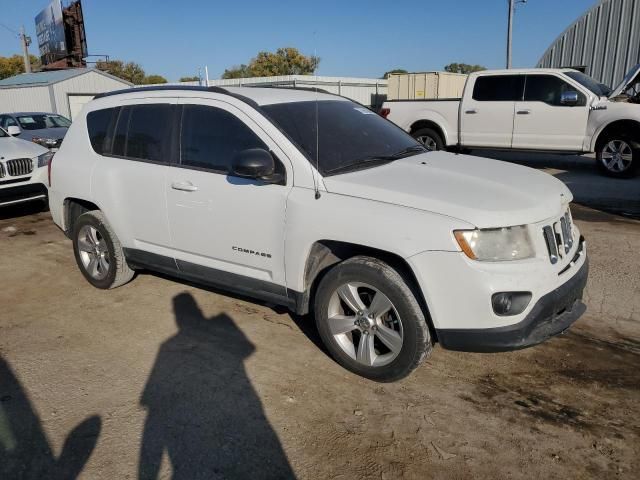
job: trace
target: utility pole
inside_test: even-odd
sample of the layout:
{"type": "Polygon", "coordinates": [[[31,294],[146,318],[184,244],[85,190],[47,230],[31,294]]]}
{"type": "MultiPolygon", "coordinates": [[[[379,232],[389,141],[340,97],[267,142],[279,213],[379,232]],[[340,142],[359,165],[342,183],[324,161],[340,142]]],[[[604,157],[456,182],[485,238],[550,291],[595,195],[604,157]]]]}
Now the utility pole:
{"type": "Polygon", "coordinates": [[[21,26],[19,37],[21,41],[23,51],[24,65],[26,73],[31,73],[31,67],[29,55],[28,48],[31,42],[31,38],[25,34],[24,26],[21,26]]]}
{"type": "Polygon", "coordinates": [[[512,65],[512,38],[513,18],[515,14],[515,8],[517,3],[526,4],[527,0],[507,0],[508,4],[508,26],[507,43],[506,66],[507,69],[511,69],[512,65]]]}
{"type": "Polygon", "coordinates": [[[508,26],[507,45],[507,49],[506,68],[509,69],[512,67],[512,36],[513,18],[515,7],[514,0],[508,0],[509,5],[508,16],[508,26]]]}

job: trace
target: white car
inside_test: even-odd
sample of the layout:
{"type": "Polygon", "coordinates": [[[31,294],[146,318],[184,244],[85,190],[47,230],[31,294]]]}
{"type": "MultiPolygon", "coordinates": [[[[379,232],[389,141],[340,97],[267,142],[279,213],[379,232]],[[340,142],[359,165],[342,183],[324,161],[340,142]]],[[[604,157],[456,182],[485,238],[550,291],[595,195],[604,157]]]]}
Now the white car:
{"type": "Polygon", "coordinates": [[[469,75],[461,99],[385,101],[379,113],[405,130],[432,150],[448,149],[498,149],[574,153],[596,153],[598,167],[607,175],[623,178],[633,177],[640,170],[640,64],[630,71],[620,84],[612,91],[579,71],[567,69],[520,69],[476,72],[469,75]]]}
{"type": "Polygon", "coordinates": [[[484,352],[517,349],[536,344],[567,329],[586,309],[581,300],[588,270],[585,243],[571,219],[569,204],[573,197],[564,184],[543,172],[503,162],[429,151],[396,126],[367,109],[344,98],[318,92],[267,88],[146,87],[100,95],[87,105],[71,127],[51,166],[50,209],[55,222],[73,241],[76,262],[87,281],[102,290],[125,284],[142,268],[225,289],[288,307],[299,315],[312,311],[321,337],[334,358],[347,369],[377,381],[392,381],[406,376],[429,355],[435,342],[449,349],[484,352]]]}
{"type": "Polygon", "coordinates": [[[26,202],[40,201],[46,204],[47,198],[47,168],[50,158],[54,155],[49,150],[32,142],[14,138],[0,127],[0,207],[26,202]]]}

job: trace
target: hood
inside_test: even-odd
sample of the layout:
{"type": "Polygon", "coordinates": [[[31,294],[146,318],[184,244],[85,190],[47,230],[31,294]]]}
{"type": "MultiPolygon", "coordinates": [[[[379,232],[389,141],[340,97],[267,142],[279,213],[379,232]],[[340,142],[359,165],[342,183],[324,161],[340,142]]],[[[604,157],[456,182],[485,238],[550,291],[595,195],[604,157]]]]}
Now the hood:
{"type": "Polygon", "coordinates": [[[49,151],[49,150],[32,142],[13,137],[0,137],[0,160],[9,160],[17,158],[34,158],[49,151]]]}
{"type": "Polygon", "coordinates": [[[636,82],[640,82],[640,63],[631,69],[625,76],[621,82],[611,93],[608,98],[614,98],[620,95],[632,84],[636,82]]]}
{"type": "Polygon", "coordinates": [[[50,128],[34,130],[25,130],[23,129],[19,137],[25,139],[29,139],[36,137],[56,139],[63,139],[67,132],[69,128],[61,127],[53,127],[55,128],[50,128]]]}
{"type": "Polygon", "coordinates": [[[363,198],[415,208],[457,218],[481,228],[492,228],[535,223],[560,214],[564,204],[572,200],[572,194],[564,184],[550,175],[530,168],[496,160],[437,151],[413,156],[377,167],[323,178],[328,192],[363,198]]]}

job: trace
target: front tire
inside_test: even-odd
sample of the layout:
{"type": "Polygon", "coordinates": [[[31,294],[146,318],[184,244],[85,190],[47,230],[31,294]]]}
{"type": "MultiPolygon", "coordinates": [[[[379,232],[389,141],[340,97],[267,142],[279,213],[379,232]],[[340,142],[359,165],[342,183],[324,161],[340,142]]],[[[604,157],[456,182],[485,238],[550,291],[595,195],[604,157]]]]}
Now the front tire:
{"type": "Polygon", "coordinates": [[[315,319],[320,336],[331,355],[340,365],[359,375],[380,382],[390,382],[406,377],[428,357],[432,350],[432,343],[424,313],[410,285],[396,269],[373,257],[357,256],[338,264],[325,275],[319,284],[315,298],[315,319]]]}
{"type": "Polygon", "coordinates": [[[87,212],[79,216],[74,223],[72,236],[75,258],[79,268],[86,280],[95,287],[101,289],[111,289],[123,285],[131,280],[135,273],[127,264],[122,247],[117,237],[101,211],[96,210],[87,212]]]}
{"type": "Polygon", "coordinates": [[[634,176],[640,164],[640,149],[634,148],[634,143],[624,135],[612,135],[599,142],[596,148],[596,153],[597,165],[601,172],[609,176],[616,178],[630,178],[634,176]]]}

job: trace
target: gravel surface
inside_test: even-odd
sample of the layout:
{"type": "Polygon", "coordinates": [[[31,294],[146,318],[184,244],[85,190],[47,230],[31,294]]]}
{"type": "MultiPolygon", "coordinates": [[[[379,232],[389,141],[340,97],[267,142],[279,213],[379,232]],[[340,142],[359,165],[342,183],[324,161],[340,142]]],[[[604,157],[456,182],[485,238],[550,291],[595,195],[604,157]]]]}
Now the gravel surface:
{"type": "Polygon", "coordinates": [[[640,222],[574,205],[574,217],[587,239],[592,271],[587,289],[588,313],[564,335],[528,350],[497,354],[464,354],[435,348],[432,357],[408,379],[392,384],[377,384],[350,374],[331,360],[321,346],[311,320],[260,304],[151,274],[139,274],[132,283],[112,291],[97,291],[84,280],[74,262],[71,244],[51,222],[49,214],[15,209],[0,214],[0,478],[84,478],[88,479],[169,478],[183,479],[218,478],[394,479],[399,478],[637,478],[640,457],[640,222]]]}

